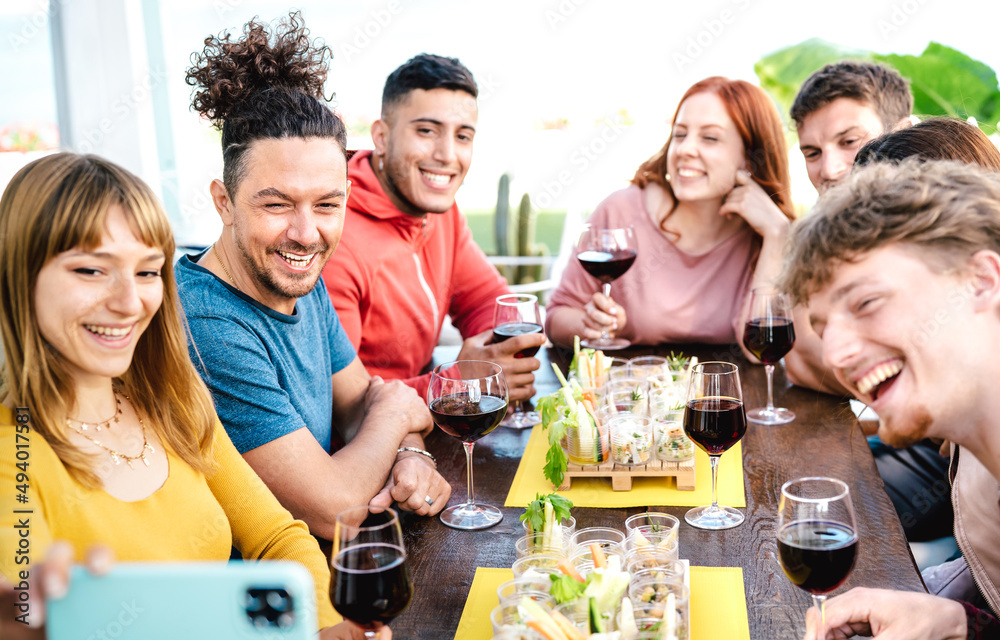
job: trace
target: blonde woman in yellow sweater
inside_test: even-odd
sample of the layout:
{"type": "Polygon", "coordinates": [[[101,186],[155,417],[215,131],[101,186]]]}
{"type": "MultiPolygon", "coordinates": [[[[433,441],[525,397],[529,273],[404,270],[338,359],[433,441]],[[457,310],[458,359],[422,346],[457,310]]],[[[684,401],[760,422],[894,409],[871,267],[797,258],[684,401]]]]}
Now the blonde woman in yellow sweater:
{"type": "Polygon", "coordinates": [[[20,570],[30,567],[36,591],[32,611],[38,623],[44,586],[53,594],[64,589],[69,560],[80,562],[91,549],[104,547],[120,561],[183,560],[227,560],[234,545],[246,559],[298,560],[314,576],[322,638],[361,638],[361,630],[346,623],[333,627],[335,616],[328,595],[329,571],[319,547],[302,522],[293,519],[239,455],[217,419],[209,392],[190,363],[172,268],[174,242],[167,218],[148,187],[133,174],[97,157],[60,153],[31,162],[14,177],[0,200],[0,333],[5,353],[0,390],[0,576],[17,582],[20,570]],[[19,535],[14,510],[31,507],[29,561],[18,561],[19,535]]]}

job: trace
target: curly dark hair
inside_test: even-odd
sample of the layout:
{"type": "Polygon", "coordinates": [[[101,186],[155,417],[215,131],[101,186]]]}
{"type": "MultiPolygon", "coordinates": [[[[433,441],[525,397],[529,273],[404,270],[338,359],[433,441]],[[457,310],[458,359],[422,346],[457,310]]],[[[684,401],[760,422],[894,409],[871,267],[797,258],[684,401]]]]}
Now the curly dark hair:
{"type": "Polygon", "coordinates": [[[186,83],[197,88],[192,97],[192,107],[221,130],[224,161],[223,179],[231,198],[234,194],[246,171],[246,154],[252,142],[260,139],[294,137],[327,137],[336,139],[342,150],[346,149],[346,129],[341,119],[327,107],[323,90],[328,71],[328,62],[333,56],[331,49],[319,40],[311,40],[300,11],[293,11],[269,33],[267,25],[254,18],[244,26],[242,37],[234,41],[228,32],[205,38],[203,51],[191,55],[192,66],[187,70],[186,83]]]}

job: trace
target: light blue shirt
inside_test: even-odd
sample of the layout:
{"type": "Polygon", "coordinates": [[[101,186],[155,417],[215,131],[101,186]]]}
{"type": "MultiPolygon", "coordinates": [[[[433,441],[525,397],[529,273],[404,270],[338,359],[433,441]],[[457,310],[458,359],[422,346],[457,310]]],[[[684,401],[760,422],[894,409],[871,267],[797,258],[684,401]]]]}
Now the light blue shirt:
{"type": "Polygon", "coordinates": [[[351,363],[356,355],[331,303],[322,279],[310,293],[297,300],[292,316],[280,313],[255,301],[196,263],[201,254],[193,257],[183,256],[175,266],[180,297],[190,331],[189,348],[193,362],[212,393],[219,417],[238,450],[244,453],[303,427],[308,428],[325,450],[331,452],[333,395],[331,376],[351,363]]]}

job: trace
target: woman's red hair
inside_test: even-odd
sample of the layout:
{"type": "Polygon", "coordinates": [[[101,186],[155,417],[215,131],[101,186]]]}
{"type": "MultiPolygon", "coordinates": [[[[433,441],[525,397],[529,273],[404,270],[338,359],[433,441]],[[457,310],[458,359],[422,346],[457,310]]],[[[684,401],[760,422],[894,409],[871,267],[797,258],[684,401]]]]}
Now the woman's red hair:
{"type": "Polygon", "coordinates": [[[773,200],[778,207],[790,220],[795,218],[790,195],[790,181],[787,150],[782,122],[773,102],[763,90],[749,82],[716,76],[700,81],[689,88],[682,98],[671,122],[671,134],[666,143],[656,154],[640,165],[631,182],[642,188],[651,182],[663,187],[670,195],[676,208],[676,198],[666,178],[668,150],[673,138],[673,126],[683,102],[693,95],[705,92],[714,92],[721,99],[743,142],[746,161],[753,178],[773,200]]]}

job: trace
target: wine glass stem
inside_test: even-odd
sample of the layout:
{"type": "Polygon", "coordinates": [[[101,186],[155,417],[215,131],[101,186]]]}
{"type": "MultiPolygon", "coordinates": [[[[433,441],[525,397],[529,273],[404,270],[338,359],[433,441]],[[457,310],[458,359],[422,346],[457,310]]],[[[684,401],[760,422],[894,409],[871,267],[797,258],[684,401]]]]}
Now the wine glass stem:
{"type": "Polygon", "coordinates": [[[826,626],[825,621],[825,607],[826,595],[819,595],[813,594],[812,597],[814,604],[818,609],[820,614],[820,627],[821,633],[825,633],[826,626]]]}
{"type": "Polygon", "coordinates": [[[773,380],[774,364],[766,364],[765,368],[767,380],[767,401],[766,410],[769,414],[774,412],[773,395],[773,380]]]}
{"type": "Polygon", "coordinates": [[[710,455],[712,483],[712,510],[718,509],[717,488],[718,465],[720,456],[710,455]]]}
{"type": "MultiPolygon", "coordinates": [[[[602,291],[604,296],[610,298],[611,294],[611,282],[607,282],[602,284],[602,291]]],[[[606,341],[610,340],[610,336],[609,332],[605,327],[602,331],[601,339],[606,341]]]]}
{"type": "Polygon", "coordinates": [[[465,450],[467,462],[467,504],[471,506],[475,506],[475,493],[473,479],[473,452],[474,442],[463,442],[465,450]]]}

